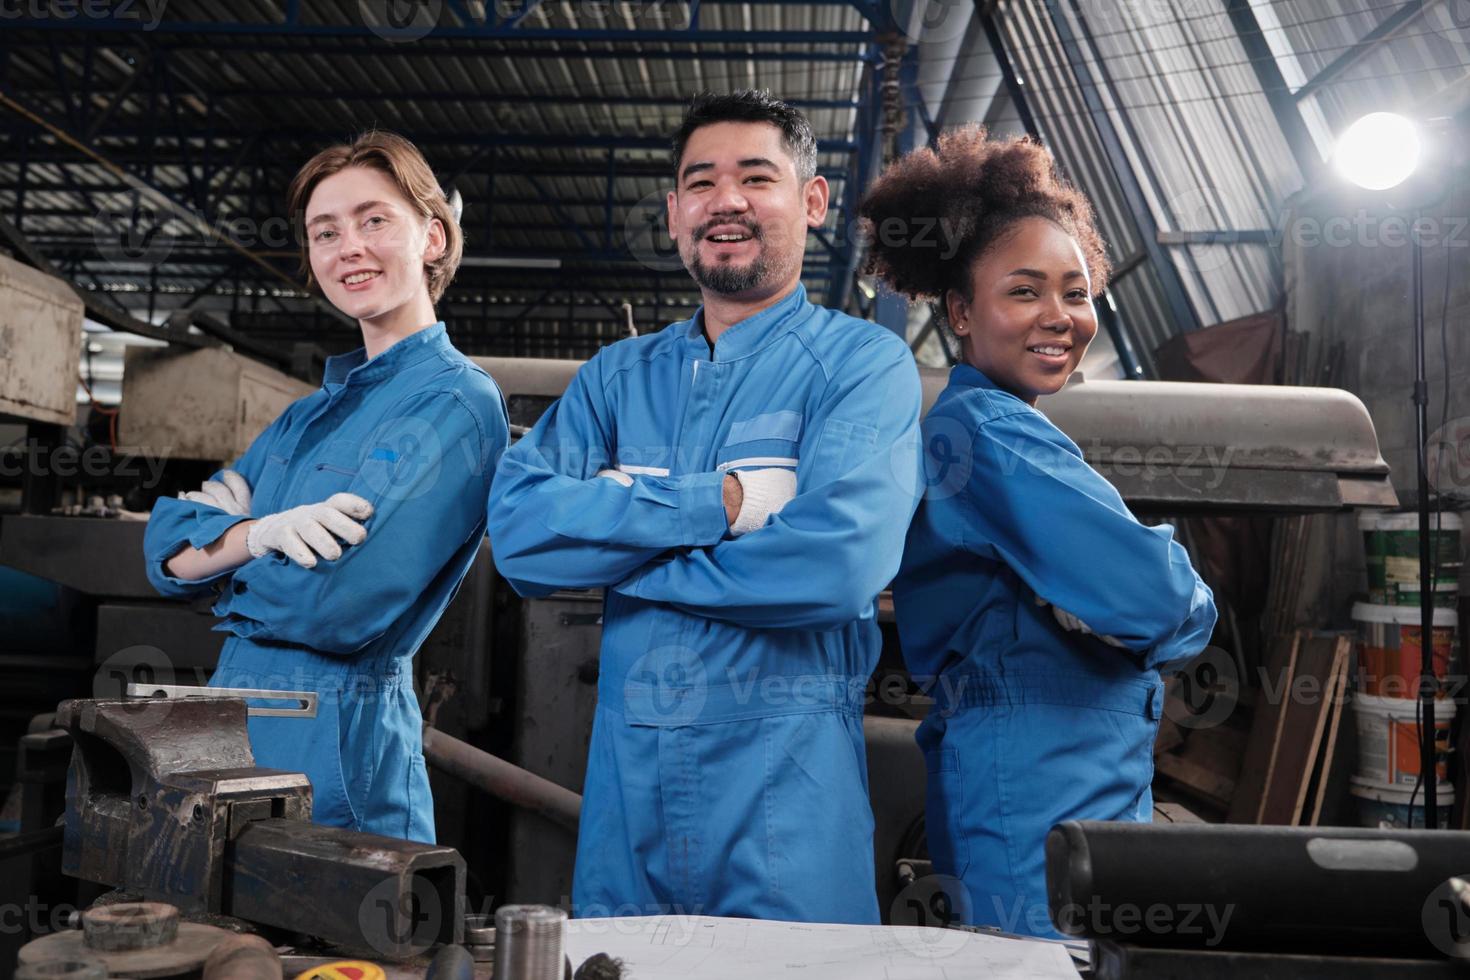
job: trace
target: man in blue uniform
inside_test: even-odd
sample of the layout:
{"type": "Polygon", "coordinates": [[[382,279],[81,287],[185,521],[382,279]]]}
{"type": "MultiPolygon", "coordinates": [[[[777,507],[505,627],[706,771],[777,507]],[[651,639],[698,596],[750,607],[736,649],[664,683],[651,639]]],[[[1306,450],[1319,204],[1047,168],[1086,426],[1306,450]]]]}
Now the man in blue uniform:
{"type": "Polygon", "coordinates": [[[810,921],[877,923],[861,710],[864,690],[880,650],[873,601],[896,571],[915,500],[920,380],[906,344],[884,328],[810,304],[799,279],[807,232],[825,219],[829,187],[815,172],[815,140],[801,114],[761,92],[696,98],[674,144],[676,189],[668,195],[668,226],[704,302],[694,318],[606,348],[582,368],[563,397],[502,459],[491,493],[490,529],[497,566],[522,595],[569,587],[606,589],[599,700],[588,761],[573,897],[579,916],[665,910],[810,921]]]}

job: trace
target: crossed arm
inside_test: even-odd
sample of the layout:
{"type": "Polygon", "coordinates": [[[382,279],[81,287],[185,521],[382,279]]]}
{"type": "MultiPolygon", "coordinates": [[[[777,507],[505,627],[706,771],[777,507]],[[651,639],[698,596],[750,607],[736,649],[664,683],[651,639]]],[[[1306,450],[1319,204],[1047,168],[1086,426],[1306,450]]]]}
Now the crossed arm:
{"type": "Polygon", "coordinates": [[[629,483],[596,477],[612,463],[611,414],[602,390],[597,358],[584,367],[562,398],[502,460],[491,495],[490,529],[497,567],[522,596],[544,595],[556,589],[601,587],[747,626],[835,629],[860,616],[896,571],[906,527],[917,503],[917,427],[921,391],[912,358],[901,344],[852,361],[862,367],[832,381],[820,413],[810,420],[802,442],[797,494],[759,530],[736,538],[727,534],[735,513],[723,494],[734,478],[718,472],[669,477],[639,475],[629,483]]]}

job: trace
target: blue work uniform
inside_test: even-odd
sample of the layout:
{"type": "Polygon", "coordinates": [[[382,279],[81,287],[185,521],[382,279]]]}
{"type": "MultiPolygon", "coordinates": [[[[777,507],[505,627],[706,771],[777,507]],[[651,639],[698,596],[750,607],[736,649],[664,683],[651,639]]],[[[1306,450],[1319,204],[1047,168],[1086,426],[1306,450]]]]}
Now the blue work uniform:
{"type": "Polygon", "coordinates": [[[800,288],[721,334],[711,356],[699,313],[658,333],[613,344],[583,366],[563,396],[503,458],[491,492],[490,527],[495,560],[503,575],[526,597],[564,588],[605,588],[598,702],[588,760],[573,890],[574,914],[588,916],[666,911],[807,921],[877,923],[862,713],[865,687],[881,649],[874,599],[897,570],[903,535],[917,500],[920,386],[913,358],[900,337],[874,324],[812,305],[800,288]],[[773,467],[794,469],[797,494],[767,524],[736,539],[729,536],[721,489],[728,471],[773,467]],[[631,487],[596,474],[609,467],[633,477],[631,487]]]}
{"type": "Polygon", "coordinates": [[[956,894],[955,912],[971,923],[1055,938],[1046,907],[1044,840],[1051,827],[1066,820],[1151,820],[1152,749],[1165,698],[1159,667],[1193,656],[1206,647],[1217,617],[1212,597],[1168,525],[1146,527],[1132,515],[1113,486],[1084,462],[1080,449],[1036,409],[998,387],[972,366],[959,365],[922,425],[927,490],[910,529],[901,571],[893,589],[903,653],[913,678],[931,689],[936,702],[916,734],[927,765],[927,837],[936,872],[960,878],[968,894],[956,894]],[[1070,612],[1098,633],[1122,641],[1123,650],[1082,632],[1064,630],[1040,600],[1070,612]]]}
{"type": "MultiPolygon", "coordinates": [[[[327,360],[322,388],[295,402],[256,439],[234,467],[253,488],[252,514],[261,516],[324,500],[341,491],[356,494],[373,504],[365,541],[307,570],[276,551],[206,580],[182,580],[168,574],[163,563],[186,546],[204,547],[243,519],[209,506],[166,497],[157,500],[144,538],[148,577],[165,596],[192,597],[218,590],[216,629],[230,633],[210,683],[216,687],[318,691],[317,718],[250,717],[247,727],[256,761],[262,767],[304,772],[312,782],[314,822],[425,842],[435,840],[432,801],[422,751],[421,717],[413,689],[412,658],[466,575],[486,530],[486,501],[496,461],[508,441],[508,422],[501,394],[488,374],[452,347],[442,322],[404,338],[368,361],[363,349],[327,360]]],[[[251,701],[255,706],[282,707],[281,701],[251,701]]]]}

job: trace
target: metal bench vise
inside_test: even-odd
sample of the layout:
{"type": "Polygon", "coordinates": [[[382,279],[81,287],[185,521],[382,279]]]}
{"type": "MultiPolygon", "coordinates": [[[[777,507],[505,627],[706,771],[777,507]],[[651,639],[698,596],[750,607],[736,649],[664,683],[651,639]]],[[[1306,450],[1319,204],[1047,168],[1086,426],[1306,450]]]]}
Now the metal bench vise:
{"type": "Polygon", "coordinates": [[[247,708],[243,699],[210,697],[172,700],[70,700],[59,705],[55,724],[71,734],[74,744],[67,780],[62,869],[70,875],[178,906],[184,912],[221,914],[314,936],[327,943],[391,959],[410,958],[439,943],[460,942],[463,928],[465,863],[455,849],[311,824],[312,789],[305,774],[256,767],[246,730],[247,708]]]}

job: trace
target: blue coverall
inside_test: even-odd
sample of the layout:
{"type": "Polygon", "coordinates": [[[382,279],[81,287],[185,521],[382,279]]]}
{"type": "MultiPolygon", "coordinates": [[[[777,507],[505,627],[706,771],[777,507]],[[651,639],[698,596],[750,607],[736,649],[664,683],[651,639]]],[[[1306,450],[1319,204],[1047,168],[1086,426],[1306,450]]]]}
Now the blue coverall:
{"type": "Polygon", "coordinates": [[[1136,520],[1113,487],[1084,461],[1078,447],[1033,407],[999,388],[974,368],[961,363],[923,423],[926,492],[912,525],[894,595],[902,648],[911,674],[936,700],[916,734],[927,764],[927,837],[936,872],[957,877],[965,886],[954,911],[969,922],[1055,938],[1046,907],[1044,840],[1053,825],[1066,820],[1151,820],[1152,749],[1165,698],[1159,667],[1196,655],[1206,646],[1217,617],[1212,597],[1167,525],[1147,527],[1136,520]],[[1122,650],[1082,632],[1064,630],[1039,599],[1068,611],[1095,631],[1123,642],[1122,650]]]}
{"type": "Polygon", "coordinates": [[[490,525],[495,562],[521,595],[537,596],[559,588],[606,588],[598,702],[588,761],[574,883],[574,914],[585,916],[673,911],[793,920],[866,923],[878,922],[862,719],[865,686],[880,651],[874,599],[897,570],[904,532],[917,500],[920,385],[912,356],[901,339],[877,325],[812,305],[800,288],[722,333],[711,355],[700,317],[604,349],[581,369],[565,394],[502,460],[492,489],[490,525]],[[727,470],[794,467],[798,493],[765,526],[737,538],[729,537],[721,490],[727,470]],[[606,467],[633,476],[631,487],[595,475],[606,467]]]}
{"type": "MultiPolygon", "coordinates": [[[[253,488],[252,514],[258,517],[350,492],[373,504],[365,541],[307,570],[276,551],[206,580],[182,580],[168,574],[163,563],[185,546],[204,547],[243,519],[215,508],[171,498],[158,499],[147,527],[145,551],[149,579],[164,596],[192,597],[218,590],[216,629],[230,633],[210,684],[219,687],[317,691],[320,696],[316,719],[251,717],[247,727],[258,766],[304,772],[313,783],[314,822],[425,842],[434,842],[433,807],[422,750],[421,717],[413,689],[412,658],[466,575],[485,532],[487,496],[497,459],[508,441],[508,422],[501,394],[487,373],[454,349],[441,322],[409,336],[367,361],[364,349],[328,359],[322,388],[295,402],[256,439],[234,467],[253,488]]],[[[253,705],[283,707],[276,701],[251,701],[253,705]]]]}

